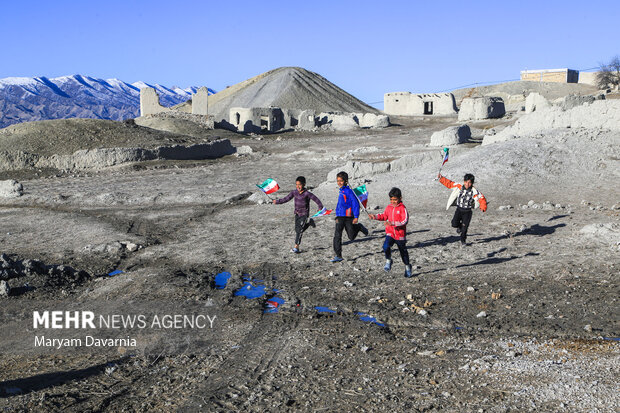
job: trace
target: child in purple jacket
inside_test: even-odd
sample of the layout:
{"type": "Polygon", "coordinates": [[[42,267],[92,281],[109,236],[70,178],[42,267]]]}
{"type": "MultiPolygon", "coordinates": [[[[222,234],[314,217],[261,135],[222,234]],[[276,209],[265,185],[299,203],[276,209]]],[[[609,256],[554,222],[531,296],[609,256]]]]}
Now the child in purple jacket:
{"type": "Polygon", "coordinates": [[[301,242],[303,232],[310,226],[314,227],[316,226],[313,220],[309,219],[309,208],[310,200],[314,201],[317,205],[319,210],[323,209],[323,205],[319,199],[312,193],[305,189],[306,181],[305,176],[300,176],[296,178],[296,188],[283,198],[273,200],[273,204],[282,204],[287,202],[294,198],[295,228],[296,235],[295,240],[295,245],[290,251],[294,253],[299,253],[300,251],[299,247],[301,242]]]}

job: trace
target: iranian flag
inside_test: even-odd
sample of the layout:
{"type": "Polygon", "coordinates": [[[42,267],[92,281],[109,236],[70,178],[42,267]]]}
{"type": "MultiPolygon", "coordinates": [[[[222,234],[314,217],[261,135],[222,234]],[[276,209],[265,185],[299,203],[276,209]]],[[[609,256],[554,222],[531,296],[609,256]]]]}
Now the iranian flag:
{"type": "Polygon", "coordinates": [[[280,188],[278,184],[274,179],[268,178],[261,184],[257,184],[256,186],[264,192],[264,193],[269,194],[273,193],[279,190],[280,188]]]}
{"type": "Polygon", "coordinates": [[[331,214],[332,211],[333,213],[333,210],[329,210],[324,207],[322,209],[313,215],[311,218],[314,218],[323,216],[331,214]]]}
{"type": "Polygon", "coordinates": [[[367,207],[368,199],[368,192],[366,188],[366,185],[363,185],[359,186],[354,189],[353,190],[359,201],[363,206],[365,208],[367,207]]]}
{"type": "Polygon", "coordinates": [[[443,148],[444,156],[442,164],[442,167],[448,161],[449,155],[449,148],[443,148]]]}

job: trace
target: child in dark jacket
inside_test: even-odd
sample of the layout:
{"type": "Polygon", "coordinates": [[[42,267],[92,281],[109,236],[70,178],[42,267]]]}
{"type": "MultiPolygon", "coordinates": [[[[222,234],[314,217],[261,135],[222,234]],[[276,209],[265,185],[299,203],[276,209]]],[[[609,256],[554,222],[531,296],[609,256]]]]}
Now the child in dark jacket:
{"type": "Polygon", "coordinates": [[[386,259],[384,269],[386,272],[391,270],[392,263],[391,254],[391,247],[396,244],[400,252],[402,261],[405,265],[405,277],[412,277],[412,268],[410,264],[408,252],[406,248],[406,226],[408,222],[408,212],[405,206],[402,202],[402,194],[399,188],[392,188],[389,193],[390,203],[385,209],[382,214],[369,214],[370,219],[375,219],[381,221],[386,221],[385,227],[386,231],[386,235],[383,247],[386,259]]]}
{"type": "Polygon", "coordinates": [[[316,226],[312,219],[308,220],[309,214],[309,208],[310,200],[314,201],[317,205],[319,210],[323,209],[323,205],[319,199],[312,193],[305,189],[306,181],[305,176],[300,176],[296,178],[296,189],[292,191],[286,196],[279,199],[273,200],[273,204],[282,204],[287,202],[294,198],[295,230],[296,235],[295,240],[295,244],[291,251],[292,253],[300,253],[300,246],[302,235],[309,226],[316,226]]]}
{"type": "Polygon", "coordinates": [[[337,184],[339,188],[339,195],[336,210],[336,226],[333,241],[333,245],[335,256],[330,262],[339,262],[343,261],[342,254],[342,233],[345,229],[348,237],[352,242],[356,238],[359,232],[368,235],[368,230],[362,224],[358,223],[359,211],[359,202],[353,191],[348,185],[348,174],[342,171],[337,174],[337,184]]]}

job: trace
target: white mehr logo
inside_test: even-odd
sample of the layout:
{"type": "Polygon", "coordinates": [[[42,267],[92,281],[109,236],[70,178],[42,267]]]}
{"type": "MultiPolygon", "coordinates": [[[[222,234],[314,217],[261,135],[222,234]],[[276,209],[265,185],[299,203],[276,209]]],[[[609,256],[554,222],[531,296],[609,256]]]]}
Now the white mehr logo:
{"type": "Polygon", "coordinates": [[[96,328],[93,321],[95,317],[94,313],[90,311],[44,311],[40,313],[37,311],[33,311],[33,328],[36,329],[40,327],[48,329],[49,328],[55,329],[72,328],[96,328]]]}

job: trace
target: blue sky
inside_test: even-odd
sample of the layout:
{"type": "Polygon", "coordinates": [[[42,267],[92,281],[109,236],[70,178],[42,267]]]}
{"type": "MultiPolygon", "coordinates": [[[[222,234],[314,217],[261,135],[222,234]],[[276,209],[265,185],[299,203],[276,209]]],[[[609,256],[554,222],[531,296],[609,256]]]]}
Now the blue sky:
{"type": "Polygon", "coordinates": [[[614,1],[433,1],[315,1],[309,2],[224,0],[216,1],[135,1],[131,0],[103,2],[4,0],[0,12],[0,78],[15,76],[58,76],[75,74],[184,87],[205,85],[218,90],[279,66],[300,66],[318,73],[367,103],[381,101],[384,93],[393,91],[436,92],[474,83],[517,79],[522,69],[562,68],[589,69],[620,53],[617,24],[620,19],[620,2],[614,1]]]}

